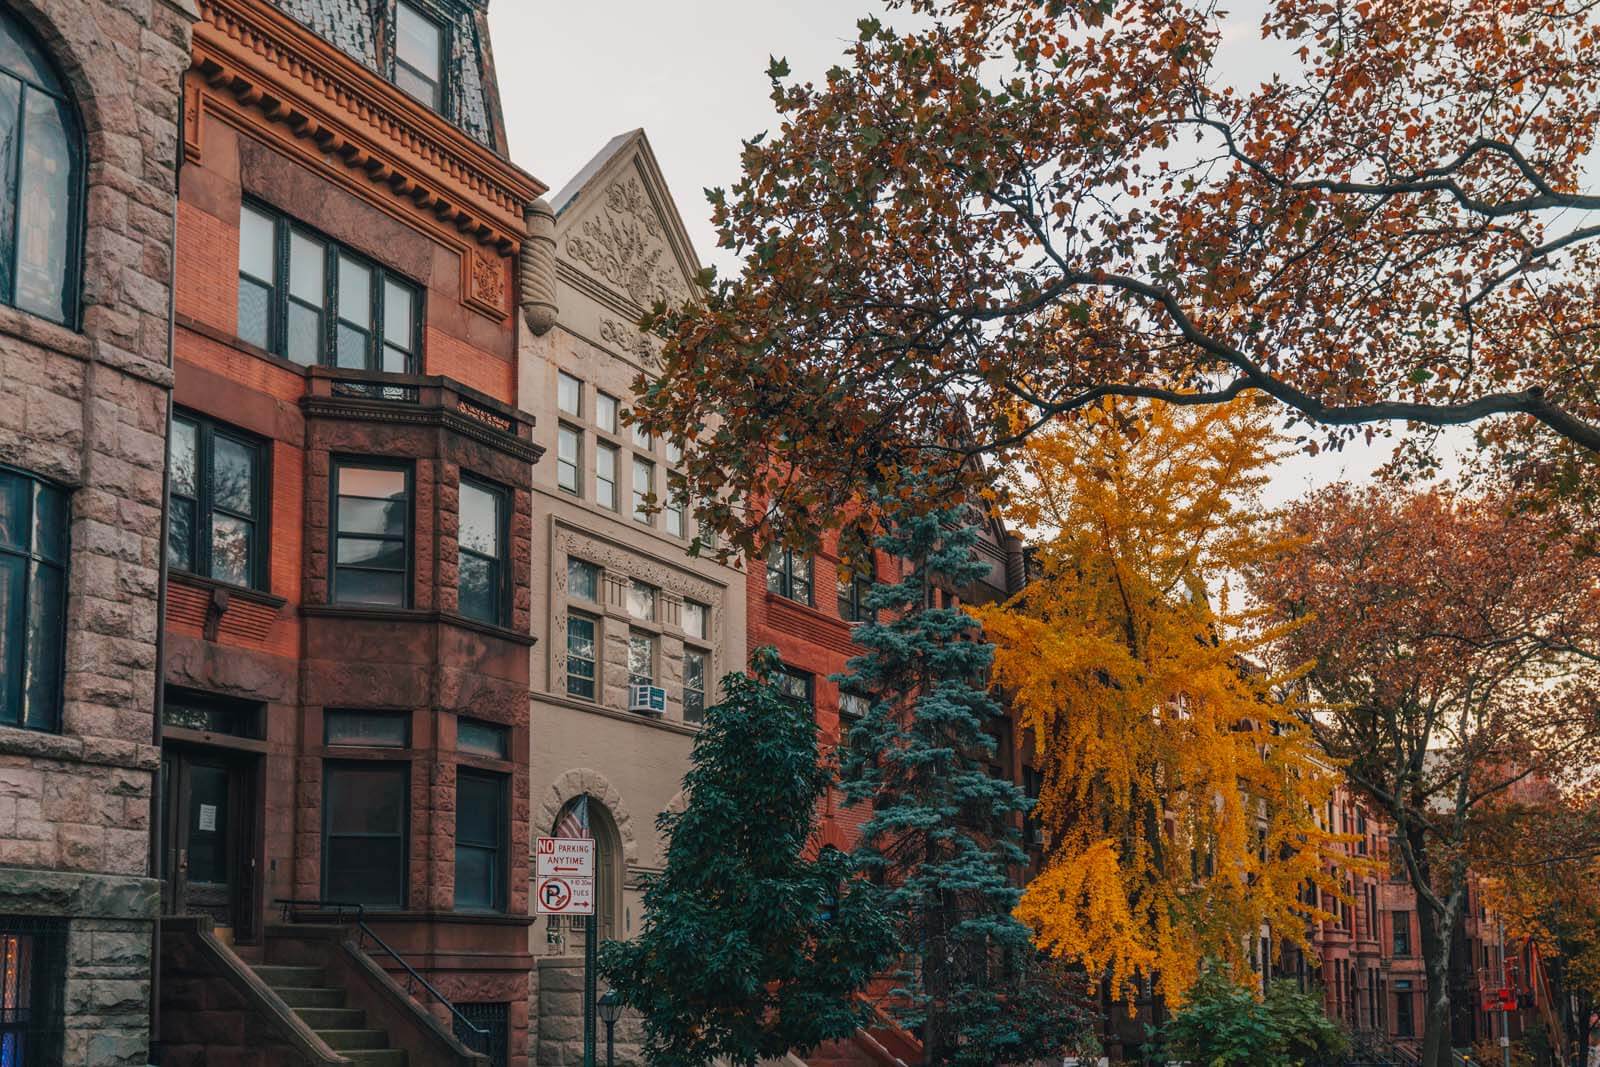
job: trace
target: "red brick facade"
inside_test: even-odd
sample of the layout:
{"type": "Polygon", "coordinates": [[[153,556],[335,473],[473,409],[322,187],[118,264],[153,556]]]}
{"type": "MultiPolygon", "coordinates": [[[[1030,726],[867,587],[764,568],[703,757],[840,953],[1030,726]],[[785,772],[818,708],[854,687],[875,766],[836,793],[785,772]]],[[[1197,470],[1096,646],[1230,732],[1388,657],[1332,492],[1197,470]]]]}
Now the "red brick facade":
{"type": "MultiPolygon", "coordinates": [[[[516,265],[526,206],[544,189],[491,148],[492,135],[471,136],[266,0],[203,0],[187,82],[178,233],[175,402],[180,415],[259,445],[261,577],[251,587],[174,564],[168,582],[166,682],[169,705],[242,710],[259,724],[233,733],[170,715],[162,750],[177,785],[164,888],[168,910],[211,913],[246,959],[261,959],[263,932],[279,921],[278,900],[329,901],[335,823],[347,817],[327,788],[335,774],[400,774],[405,798],[399,820],[397,901],[366,909],[368,925],[450,1000],[505,1011],[509,1063],[527,1055],[529,834],[528,735],[531,485],[540,450],[532,441],[532,417],[516,408],[516,265]],[[410,372],[336,368],[331,346],[316,361],[296,362],[241,338],[241,218],[247,206],[273,219],[286,249],[303,233],[333,249],[320,285],[337,294],[346,255],[415,294],[420,317],[404,331],[373,311],[369,329],[416,337],[410,372]],[[396,603],[340,595],[331,586],[341,557],[336,479],[341,464],[403,473],[403,515],[396,603]],[[487,882],[492,907],[458,907],[457,780],[467,769],[501,788],[500,848],[487,882]],[[500,495],[499,599],[494,621],[481,621],[461,605],[461,486],[468,475],[500,495]],[[210,767],[228,775],[234,884],[199,901],[182,847],[218,818],[216,805],[190,825],[185,789],[205,789],[210,767]],[[332,738],[329,711],[394,724],[397,740],[332,738]],[[459,743],[465,720],[500,740],[499,752],[459,743]]],[[[294,292],[289,255],[281,252],[277,285],[294,292]]],[[[430,1000],[424,1005],[450,1026],[446,1010],[430,1000]]],[[[329,295],[322,315],[344,314],[329,295]]],[[[485,58],[471,78],[494,76],[485,58]]]]}

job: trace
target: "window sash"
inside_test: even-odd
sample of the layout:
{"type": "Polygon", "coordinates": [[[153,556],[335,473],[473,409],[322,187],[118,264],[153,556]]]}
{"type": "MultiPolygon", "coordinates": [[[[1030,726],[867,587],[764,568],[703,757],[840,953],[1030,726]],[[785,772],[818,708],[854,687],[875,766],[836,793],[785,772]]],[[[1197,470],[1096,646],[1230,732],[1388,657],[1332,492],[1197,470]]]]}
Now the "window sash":
{"type": "Polygon", "coordinates": [[[700,649],[686,648],[684,652],[684,682],[682,700],[684,721],[696,723],[703,721],[706,699],[706,674],[709,668],[709,655],[700,649]],[[691,663],[696,664],[695,668],[691,670],[691,663]]]}
{"type": "MultiPolygon", "coordinates": [[[[79,321],[86,193],[84,136],[74,107],[56,85],[42,85],[30,75],[39,73],[0,69],[0,89],[14,89],[3,102],[10,124],[5,137],[7,154],[0,156],[4,187],[14,191],[7,228],[0,232],[0,302],[75,329],[79,321]],[[22,259],[28,248],[44,250],[46,262],[31,264],[22,259]],[[51,183],[42,196],[35,184],[39,181],[51,183]],[[44,204],[47,217],[27,209],[44,204]],[[31,225],[31,240],[24,240],[25,227],[31,225]],[[61,172],[50,173],[50,164],[61,166],[61,172]],[[35,156],[35,141],[43,149],[35,156]]],[[[4,31],[19,38],[28,33],[7,16],[4,31]]]]}
{"type": "Polygon", "coordinates": [[[501,911],[505,909],[507,859],[506,822],[504,811],[506,807],[506,779],[504,775],[458,770],[456,805],[456,861],[455,906],[459,909],[501,911]],[[474,806],[463,802],[463,795],[468,789],[483,790],[489,795],[489,804],[480,807],[491,816],[488,825],[471,822],[469,815],[474,806]],[[484,858],[486,884],[472,885],[463,877],[463,855],[484,858]]]}
{"type": "Polygon", "coordinates": [[[653,523],[653,516],[649,510],[647,500],[653,494],[655,466],[653,462],[636,456],[633,461],[632,484],[632,499],[633,517],[636,522],[649,525],[653,523]]]}
{"type": "Polygon", "coordinates": [[[628,659],[629,680],[631,685],[654,685],[656,642],[654,636],[647,633],[629,632],[628,659]]]}
{"type": "Polygon", "coordinates": [[[592,701],[597,697],[597,652],[598,628],[596,620],[589,616],[573,614],[568,616],[566,642],[566,672],[568,694],[592,701]],[[586,644],[587,655],[582,654],[586,644]]]}
{"type": "Polygon", "coordinates": [[[411,546],[413,538],[414,485],[411,466],[352,460],[335,462],[332,490],[332,549],[329,562],[331,573],[330,600],[334,603],[369,604],[378,606],[409,607],[411,600],[411,546]],[[402,534],[377,534],[343,531],[340,527],[341,501],[371,499],[344,494],[340,483],[345,472],[362,470],[400,472],[404,475],[404,525],[402,534]],[[400,592],[398,605],[384,600],[361,599],[341,590],[341,576],[360,574],[399,575],[400,592]],[[360,563],[340,563],[340,547],[346,545],[400,545],[401,564],[397,567],[360,563]]]}
{"type": "Polygon", "coordinates": [[[467,547],[458,536],[458,609],[465,616],[496,625],[509,624],[511,596],[507,581],[511,570],[506,566],[509,538],[509,495],[505,489],[473,478],[462,478],[461,485],[463,490],[470,488],[488,495],[493,500],[496,552],[491,554],[467,547]],[[494,600],[486,613],[469,608],[464,595],[468,560],[476,561],[487,569],[491,594],[494,600]]]}
{"type": "Polygon", "coordinates": [[[273,278],[263,278],[245,267],[242,239],[239,264],[241,339],[255,345],[258,341],[242,336],[245,283],[266,289],[267,325],[264,349],[274,355],[304,363],[298,355],[309,355],[309,364],[364,371],[409,374],[417,373],[424,317],[423,289],[357,252],[303,226],[265,205],[247,201],[242,209],[271,222],[271,257],[273,278]],[[317,247],[315,262],[321,269],[311,292],[294,286],[291,270],[293,248],[317,247]],[[291,315],[295,308],[314,317],[313,353],[292,353],[291,315]],[[343,271],[364,272],[368,289],[364,310],[340,301],[343,271]],[[341,330],[361,335],[360,365],[339,359],[341,330]],[[389,306],[403,297],[407,306],[403,321],[396,322],[389,306]]]}
{"type": "Polygon", "coordinates": [[[767,585],[769,591],[788,599],[808,605],[812,604],[813,586],[811,561],[809,557],[797,557],[791,549],[782,549],[769,554],[767,565],[767,585]]]}
{"type": "Polygon", "coordinates": [[[619,508],[619,498],[617,482],[619,457],[619,450],[614,446],[599,442],[595,449],[596,487],[596,502],[601,506],[614,511],[619,508]]]}
{"type": "Polygon", "coordinates": [[[0,514],[9,515],[11,521],[0,530],[0,587],[6,594],[0,601],[0,724],[51,732],[59,729],[64,680],[70,505],[66,492],[28,473],[0,467],[0,514]]]}
{"type": "Polygon", "coordinates": [[[581,495],[580,478],[582,451],[582,433],[576,429],[561,423],[558,427],[557,469],[557,482],[559,488],[575,495],[581,495]]]}
{"type": "Polygon", "coordinates": [[[448,74],[448,28],[414,5],[398,0],[396,7],[396,23],[394,53],[394,83],[404,91],[427,104],[436,111],[443,112],[445,105],[445,85],[448,74]],[[402,54],[405,36],[400,24],[408,16],[435,34],[436,52],[432,57],[402,54]],[[417,65],[431,57],[436,69],[432,74],[417,65]],[[417,86],[409,85],[402,73],[416,80],[417,86]]]}
{"type": "Polygon", "coordinates": [[[264,527],[267,501],[266,443],[230,430],[205,417],[185,413],[174,415],[174,424],[194,432],[194,494],[173,490],[169,494],[175,515],[180,507],[186,515],[189,540],[187,546],[176,546],[177,524],[169,520],[167,552],[169,563],[181,571],[247,588],[264,589],[267,583],[264,527]],[[219,502],[216,492],[216,453],[218,440],[237,446],[247,456],[249,485],[245,493],[249,512],[219,502]],[[219,572],[216,538],[218,516],[244,527],[243,582],[219,572]]]}
{"type": "Polygon", "coordinates": [[[409,763],[397,763],[328,761],[324,763],[322,878],[323,895],[336,900],[331,891],[338,881],[350,875],[340,868],[360,854],[358,844],[362,842],[392,843],[392,867],[384,884],[373,886],[373,892],[359,894],[363,899],[347,901],[378,909],[404,909],[408,893],[408,844],[410,819],[409,763]],[[333,830],[336,784],[340,776],[353,773],[397,779],[385,785],[398,790],[398,827],[391,831],[337,832],[333,830]]]}

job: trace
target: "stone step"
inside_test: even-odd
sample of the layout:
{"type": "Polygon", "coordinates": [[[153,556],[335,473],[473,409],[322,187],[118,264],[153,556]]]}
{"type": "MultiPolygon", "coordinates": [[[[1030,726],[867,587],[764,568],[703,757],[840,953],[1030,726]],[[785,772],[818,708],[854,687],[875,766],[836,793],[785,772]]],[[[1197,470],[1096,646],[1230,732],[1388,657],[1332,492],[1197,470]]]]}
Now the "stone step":
{"type": "Polygon", "coordinates": [[[343,1008],[345,1000],[345,994],[341,989],[324,987],[300,987],[287,986],[275,988],[275,992],[292,1008],[343,1008]]]}
{"type": "Polygon", "coordinates": [[[343,1050],[339,1053],[352,1063],[364,1067],[407,1067],[408,1060],[406,1051],[395,1049],[366,1049],[362,1050],[343,1050]]]}
{"type": "Polygon", "coordinates": [[[322,1008],[296,1008],[296,1013],[314,1030],[353,1030],[365,1028],[365,1012],[359,1009],[339,1008],[322,1008]]]}
{"type": "Polygon", "coordinates": [[[309,966],[261,965],[254,968],[257,974],[271,987],[323,987],[327,985],[324,968],[309,966]]]}
{"type": "Polygon", "coordinates": [[[386,1049],[389,1043],[386,1031],[379,1029],[317,1029],[317,1034],[329,1047],[338,1050],[353,1050],[386,1049]]]}

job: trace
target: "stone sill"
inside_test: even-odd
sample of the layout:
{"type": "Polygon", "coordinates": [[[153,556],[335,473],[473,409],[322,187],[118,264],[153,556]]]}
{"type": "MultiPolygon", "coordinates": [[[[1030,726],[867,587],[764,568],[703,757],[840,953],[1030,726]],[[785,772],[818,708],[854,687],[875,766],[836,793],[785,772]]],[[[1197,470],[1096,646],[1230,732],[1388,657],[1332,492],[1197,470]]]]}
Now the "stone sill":
{"type": "Polygon", "coordinates": [[[542,702],[565,709],[580,711],[693,738],[699,733],[700,726],[612,708],[594,703],[574,699],[555,693],[531,691],[530,700],[542,702]]]}
{"type": "Polygon", "coordinates": [[[437,610],[390,608],[378,606],[358,606],[338,604],[302,604],[298,611],[305,617],[370,621],[394,624],[442,624],[472,631],[531,648],[538,640],[531,635],[512,628],[488,624],[451,612],[437,610]]]}
{"type": "Polygon", "coordinates": [[[68,734],[50,733],[0,725],[0,753],[55,760],[63,762],[138,770],[155,771],[160,767],[160,749],[153,744],[110,738],[86,738],[68,734]]]}

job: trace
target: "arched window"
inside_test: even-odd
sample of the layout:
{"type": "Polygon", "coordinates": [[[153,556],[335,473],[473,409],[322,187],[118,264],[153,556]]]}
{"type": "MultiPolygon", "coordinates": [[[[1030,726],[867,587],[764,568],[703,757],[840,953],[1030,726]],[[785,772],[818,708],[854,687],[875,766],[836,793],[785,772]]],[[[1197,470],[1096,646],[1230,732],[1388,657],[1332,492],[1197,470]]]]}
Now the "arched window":
{"type": "MultiPolygon", "coordinates": [[[[593,797],[583,796],[568,802],[563,808],[552,831],[557,836],[574,836],[580,826],[596,842],[595,853],[595,910],[599,942],[616,939],[620,936],[617,917],[621,901],[621,841],[614,817],[602,803],[593,797]]],[[[577,922],[581,929],[582,922],[580,918],[577,922]]]]}
{"type": "Polygon", "coordinates": [[[77,324],[83,208],[83,152],[81,128],[66,85],[30,33],[11,13],[0,10],[0,302],[71,327],[77,324]]]}

